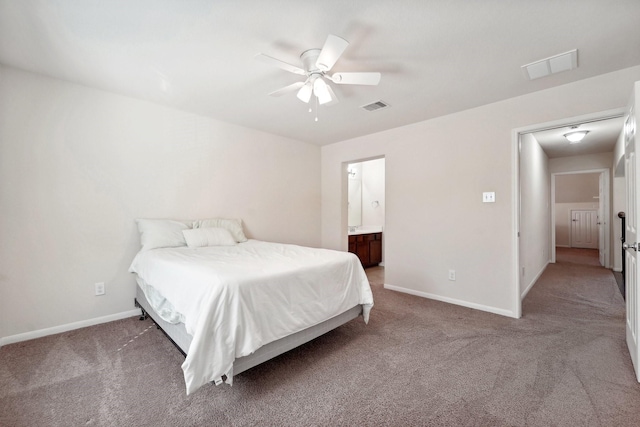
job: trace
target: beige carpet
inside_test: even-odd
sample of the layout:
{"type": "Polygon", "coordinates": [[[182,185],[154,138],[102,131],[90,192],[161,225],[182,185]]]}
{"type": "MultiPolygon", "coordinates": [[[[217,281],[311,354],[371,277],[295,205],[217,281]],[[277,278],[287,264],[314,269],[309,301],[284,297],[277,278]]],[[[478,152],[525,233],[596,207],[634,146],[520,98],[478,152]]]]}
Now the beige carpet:
{"type": "Polygon", "coordinates": [[[584,254],[566,254],[558,250],[558,263],[550,266],[524,301],[524,317],[516,320],[382,289],[383,270],[370,270],[376,303],[368,326],[358,319],[300,348],[237,376],[233,386],[206,386],[191,397],[185,395],[181,368],[182,356],[151,323],[133,318],[3,347],[0,351],[0,426],[228,426],[436,425],[446,426],[638,426],[640,418],[640,385],[636,382],[624,339],[624,306],[610,270],[578,261],[584,254]]]}

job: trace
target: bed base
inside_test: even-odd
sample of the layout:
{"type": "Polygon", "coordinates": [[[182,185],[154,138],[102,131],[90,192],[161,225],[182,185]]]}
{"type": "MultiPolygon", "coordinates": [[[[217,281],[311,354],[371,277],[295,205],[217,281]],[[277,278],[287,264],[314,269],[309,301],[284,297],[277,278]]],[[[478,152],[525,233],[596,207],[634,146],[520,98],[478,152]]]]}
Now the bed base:
{"type": "Polygon", "coordinates": [[[168,325],[172,325],[167,322],[163,321],[154,311],[153,316],[149,314],[140,302],[135,297],[134,302],[134,306],[141,309],[141,314],[139,318],[140,321],[143,321],[147,319],[151,319],[155,324],[157,329],[159,329],[180,352],[186,358],[186,353],[167,332],[162,326],[160,322],[166,323],[168,325]]]}
{"type": "MultiPolygon", "coordinates": [[[[236,375],[288,351],[312,340],[362,315],[362,305],[357,305],[338,315],[319,324],[265,345],[249,355],[235,359],[232,372],[236,375]]],[[[140,287],[136,286],[136,296],[134,300],[135,306],[141,308],[142,312],[140,320],[151,318],[158,327],[185,357],[192,339],[186,331],[184,324],[172,324],[161,319],[150,305],[140,287]]]]}

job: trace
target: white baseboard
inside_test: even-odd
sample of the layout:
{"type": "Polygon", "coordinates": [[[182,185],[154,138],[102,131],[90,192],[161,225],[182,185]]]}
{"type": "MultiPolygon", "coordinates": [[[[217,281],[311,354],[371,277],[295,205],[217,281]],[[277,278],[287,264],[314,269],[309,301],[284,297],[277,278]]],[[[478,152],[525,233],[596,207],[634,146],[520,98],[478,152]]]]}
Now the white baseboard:
{"type": "Polygon", "coordinates": [[[384,260],[382,263],[381,261],[378,265],[378,266],[383,267],[385,266],[384,260]]]}
{"type": "Polygon", "coordinates": [[[128,311],[100,317],[99,317],[57,326],[0,338],[0,347],[6,345],[29,340],[43,337],[82,328],[95,325],[123,319],[130,317],[142,315],[140,308],[128,311]]]}
{"type": "Polygon", "coordinates": [[[544,266],[538,273],[531,281],[527,286],[523,292],[521,292],[521,301],[523,300],[530,290],[531,290],[533,286],[544,272],[548,266],[550,262],[548,260],[547,262],[544,266]]]}
{"type": "Polygon", "coordinates": [[[615,267],[611,270],[614,272],[622,273],[620,272],[622,272],[622,268],[621,267],[617,268],[619,267],[615,267]]]}
{"type": "Polygon", "coordinates": [[[425,298],[453,304],[491,313],[514,318],[516,317],[512,311],[470,302],[442,296],[425,292],[418,291],[387,284],[383,284],[384,288],[425,298]]]}

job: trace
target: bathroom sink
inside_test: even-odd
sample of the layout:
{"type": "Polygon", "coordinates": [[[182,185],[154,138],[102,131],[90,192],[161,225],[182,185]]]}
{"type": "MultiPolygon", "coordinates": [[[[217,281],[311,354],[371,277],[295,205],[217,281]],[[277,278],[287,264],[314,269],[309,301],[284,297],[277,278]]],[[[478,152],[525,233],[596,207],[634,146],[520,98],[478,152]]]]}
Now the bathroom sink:
{"type": "Polygon", "coordinates": [[[374,233],[378,233],[383,231],[383,227],[381,226],[359,226],[353,231],[349,230],[347,235],[357,235],[374,233]]]}

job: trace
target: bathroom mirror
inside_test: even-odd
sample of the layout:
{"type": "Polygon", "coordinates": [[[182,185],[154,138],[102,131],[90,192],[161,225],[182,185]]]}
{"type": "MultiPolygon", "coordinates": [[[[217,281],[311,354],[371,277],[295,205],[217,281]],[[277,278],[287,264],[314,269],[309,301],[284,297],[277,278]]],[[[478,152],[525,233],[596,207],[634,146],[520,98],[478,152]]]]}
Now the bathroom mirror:
{"type": "Polygon", "coordinates": [[[350,227],[362,225],[362,164],[360,163],[348,164],[348,226],[350,227]]]}

